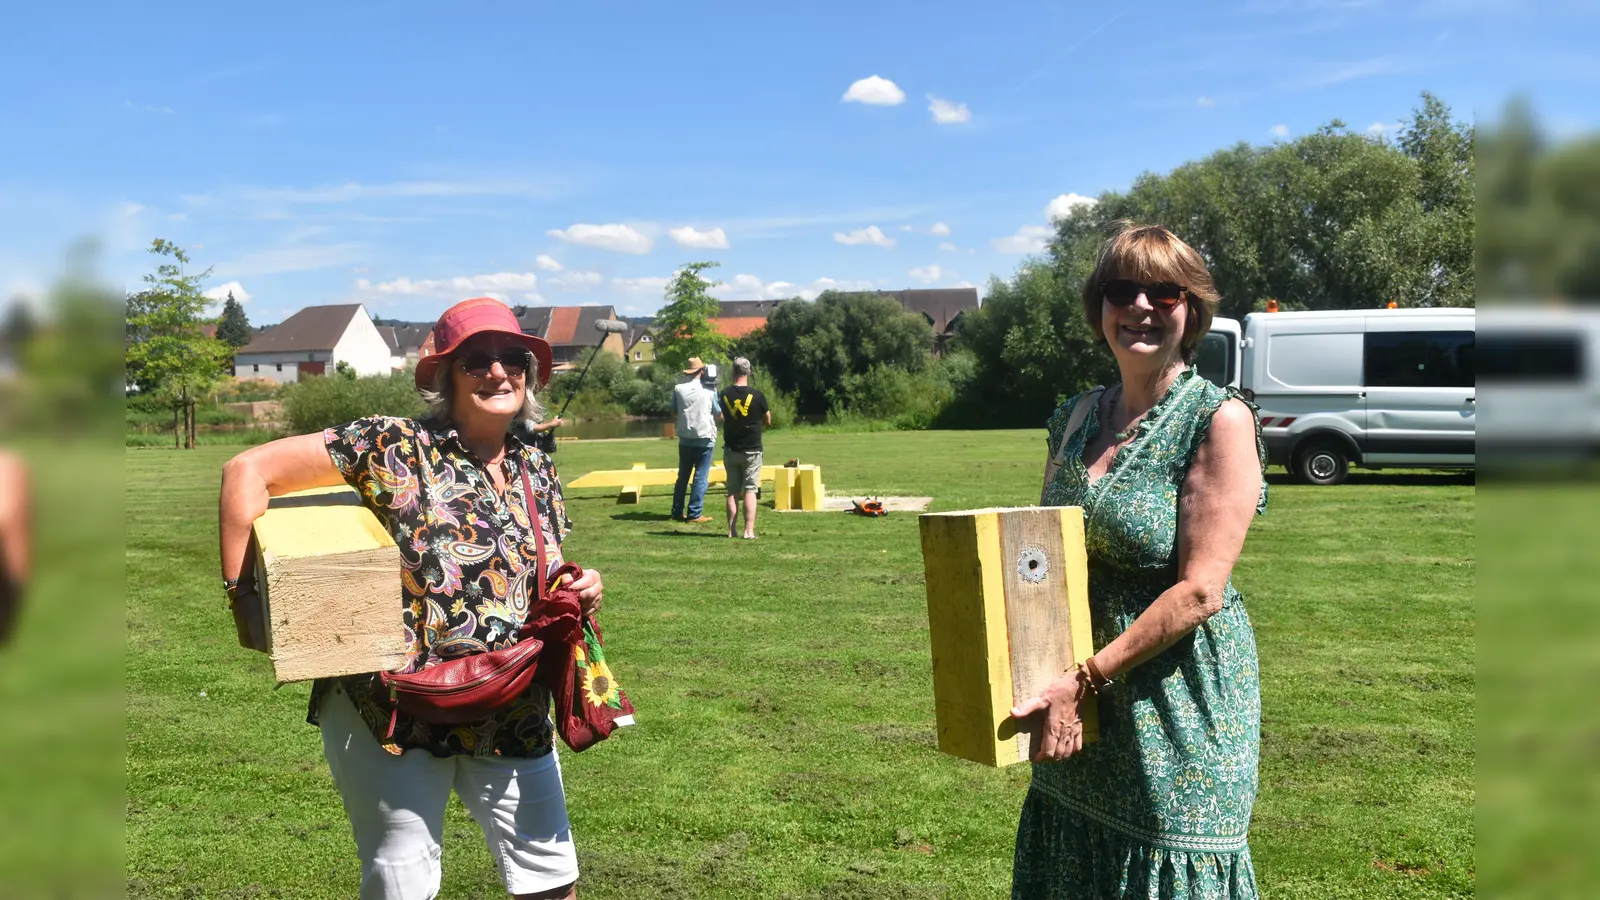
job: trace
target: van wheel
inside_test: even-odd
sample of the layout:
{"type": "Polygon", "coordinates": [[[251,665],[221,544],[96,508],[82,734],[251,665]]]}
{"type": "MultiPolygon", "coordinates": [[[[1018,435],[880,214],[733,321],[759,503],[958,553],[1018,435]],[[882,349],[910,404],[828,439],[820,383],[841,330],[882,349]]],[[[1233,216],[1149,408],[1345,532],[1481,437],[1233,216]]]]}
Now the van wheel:
{"type": "Polygon", "coordinates": [[[1297,475],[1308,483],[1327,486],[1337,485],[1346,480],[1349,468],[1349,459],[1342,447],[1332,441],[1318,441],[1311,444],[1298,453],[1294,468],[1297,475]]]}

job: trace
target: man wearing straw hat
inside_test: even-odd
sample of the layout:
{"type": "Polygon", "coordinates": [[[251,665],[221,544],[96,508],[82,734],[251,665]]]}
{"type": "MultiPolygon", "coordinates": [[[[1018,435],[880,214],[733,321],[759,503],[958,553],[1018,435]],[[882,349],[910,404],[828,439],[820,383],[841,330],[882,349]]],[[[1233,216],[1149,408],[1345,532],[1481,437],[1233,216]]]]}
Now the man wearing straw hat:
{"type": "Polygon", "coordinates": [[[717,434],[716,418],[722,414],[715,391],[705,384],[706,364],[698,357],[691,357],[682,373],[685,379],[674,388],[673,401],[679,445],[679,469],[674,491],[671,516],[673,520],[698,524],[710,522],[711,518],[703,514],[703,505],[717,434]],[[688,504],[685,508],[686,489],[688,493],[688,504]]]}

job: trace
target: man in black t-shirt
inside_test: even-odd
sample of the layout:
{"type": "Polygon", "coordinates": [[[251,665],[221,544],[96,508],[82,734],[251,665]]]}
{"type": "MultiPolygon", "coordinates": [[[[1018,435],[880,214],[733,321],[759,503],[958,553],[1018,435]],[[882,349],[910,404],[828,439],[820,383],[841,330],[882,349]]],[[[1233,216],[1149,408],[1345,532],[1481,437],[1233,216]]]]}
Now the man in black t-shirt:
{"type": "Polygon", "coordinates": [[[766,397],[759,391],[749,386],[751,365],[748,359],[741,357],[733,361],[734,384],[720,393],[724,441],[724,464],[726,472],[728,537],[734,537],[739,504],[742,497],[744,513],[743,539],[756,538],[754,527],[762,463],[762,428],[771,424],[771,416],[766,397]]]}

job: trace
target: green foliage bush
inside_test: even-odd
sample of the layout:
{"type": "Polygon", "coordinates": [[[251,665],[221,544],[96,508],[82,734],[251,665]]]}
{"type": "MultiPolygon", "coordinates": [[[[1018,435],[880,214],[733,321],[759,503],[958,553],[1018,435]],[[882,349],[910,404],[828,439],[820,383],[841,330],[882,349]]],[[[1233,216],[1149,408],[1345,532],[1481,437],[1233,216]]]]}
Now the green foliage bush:
{"type": "Polygon", "coordinates": [[[283,393],[284,417],[290,434],[307,434],[367,416],[415,417],[423,414],[425,408],[415,388],[412,373],[408,370],[387,375],[348,379],[340,377],[310,377],[287,387],[283,393]]]}
{"type": "Polygon", "coordinates": [[[652,417],[670,417],[672,413],[672,391],[677,379],[677,373],[667,366],[652,364],[641,368],[634,379],[619,393],[619,397],[629,415],[652,417]]]}
{"type": "Polygon", "coordinates": [[[885,422],[898,430],[921,430],[943,425],[946,413],[961,392],[966,389],[974,376],[975,362],[971,354],[957,352],[932,361],[918,372],[889,365],[877,365],[863,373],[843,376],[827,421],[836,424],[871,421],[885,422]]]}
{"type": "Polygon", "coordinates": [[[768,371],[776,385],[794,394],[798,412],[825,413],[837,404],[844,379],[851,376],[862,377],[875,367],[886,366],[910,372],[921,372],[931,358],[932,332],[924,316],[906,311],[895,298],[876,294],[861,295],[825,292],[814,301],[788,300],[773,310],[766,325],[741,343],[757,366],[768,371]]]}
{"type": "Polygon", "coordinates": [[[769,373],[760,368],[754,368],[750,380],[750,386],[760,391],[766,397],[771,415],[771,429],[779,429],[791,427],[795,424],[797,417],[796,403],[794,395],[779,388],[769,373]]]}

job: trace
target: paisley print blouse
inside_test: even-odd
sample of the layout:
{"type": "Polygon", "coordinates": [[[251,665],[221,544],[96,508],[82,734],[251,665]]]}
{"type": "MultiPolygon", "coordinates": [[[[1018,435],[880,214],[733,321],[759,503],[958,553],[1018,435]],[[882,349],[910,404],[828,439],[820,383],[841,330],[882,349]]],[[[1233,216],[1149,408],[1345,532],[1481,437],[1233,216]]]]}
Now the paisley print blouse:
{"type": "MultiPolygon", "coordinates": [[[[560,543],[571,528],[552,458],[510,435],[501,468],[506,488],[503,496],[495,490],[484,462],[467,449],[452,425],[429,420],[380,417],[360,419],[325,431],[323,437],[334,464],[392,536],[400,552],[402,591],[397,599],[409,647],[407,673],[466,654],[510,646],[536,592],[537,553],[533,527],[545,529],[546,577],[562,563],[560,543]],[[537,524],[530,520],[521,474],[526,467],[533,490],[537,524]]],[[[316,725],[321,701],[330,690],[345,691],[380,743],[393,755],[417,747],[438,756],[463,755],[543,756],[553,746],[548,691],[536,684],[516,703],[486,720],[460,725],[433,725],[398,712],[392,736],[388,736],[393,703],[375,674],[317,680],[311,694],[308,721],[316,725]]]]}

